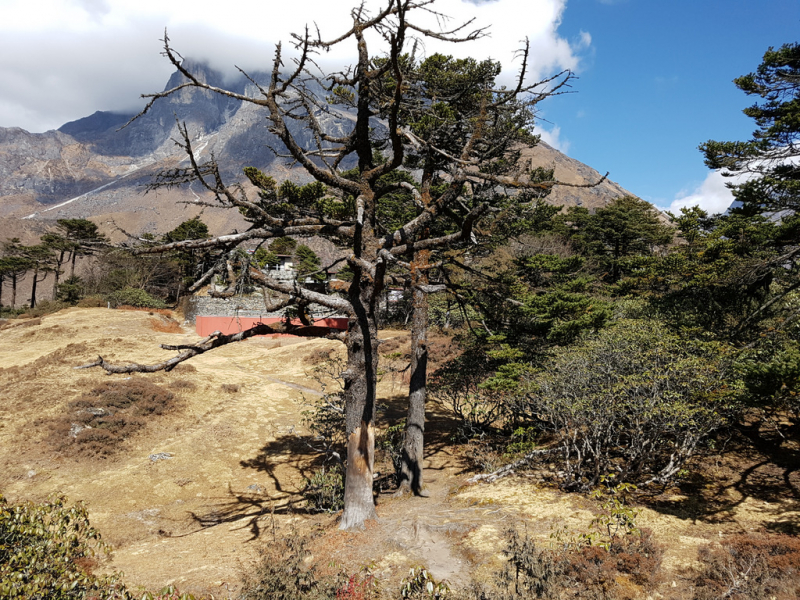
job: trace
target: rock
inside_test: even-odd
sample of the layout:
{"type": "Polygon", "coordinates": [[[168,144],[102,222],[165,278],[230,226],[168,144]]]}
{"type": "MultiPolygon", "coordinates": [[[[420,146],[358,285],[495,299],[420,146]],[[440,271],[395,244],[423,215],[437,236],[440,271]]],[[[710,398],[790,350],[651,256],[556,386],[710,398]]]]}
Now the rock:
{"type": "Polygon", "coordinates": [[[87,425],[83,425],[78,423],[72,423],[71,427],[69,431],[69,437],[76,438],[78,434],[82,431],[87,429],[91,429],[91,427],[87,425]]]}

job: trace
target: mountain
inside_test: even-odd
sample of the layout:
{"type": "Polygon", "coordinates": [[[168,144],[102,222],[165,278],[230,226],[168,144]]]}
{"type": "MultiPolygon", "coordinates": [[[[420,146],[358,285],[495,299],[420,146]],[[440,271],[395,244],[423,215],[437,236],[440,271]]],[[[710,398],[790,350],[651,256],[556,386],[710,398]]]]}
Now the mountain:
{"type": "MultiPolygon", "coordinates": [[[[18,128],[0,128],[0,239],[25,231],[34,236],[60,218],[90,218],[118,240],[124,236],[120,231],[161,233],[202,212],[213,233],[246,226],[237,212],[199,207],[198,202],[212,199],[197,183],[187,188],[143,195],[143,185],[150,181],[152,174],[162,169],[180,166],[186,157],[175,142],[178,121],[187,125],[195,152],[202,158],[214,153],[228,181],[241,181],[243,166],[255,166],[279,179],[288,177],[302,182],[308,178],[305,172],[277,158],[273,149],[282,147],[277,138],[268,131],[268,123],[260,107],[201,90],[187,89],[155,103],[146,114],[124,127],[133,115],[99,111],[87,117],[64,124],[59,130],[35,135],[18,128]]],[[[543,143],[522,152],[536,166],[555,167],[557,179],[571,183],[589,183],[600,179],[598,172],[543,143]]],[[[555,204],[580,205],[594,209],[630,192],[609,180],[594,188],[557,187],[548,199],[555,204]]],[[[243,77],[236,81],[224,81],[222,75],[203,64],[187,61],[186,67],[203,80],[250,96],[259,93],[254,83],[243,77]]],[[[322,114],[323,127],[335,136],[345,134],[342,122],[322,114]]],[[[183,77],[176,71],[167,83],[165,89],[181,84],[183,77]]],[[[295,132],[302,141],[312,135],[298,122],[295,132]]],[[[254,74],[254,81],[266,81],[266,74],[254,74]]]]}

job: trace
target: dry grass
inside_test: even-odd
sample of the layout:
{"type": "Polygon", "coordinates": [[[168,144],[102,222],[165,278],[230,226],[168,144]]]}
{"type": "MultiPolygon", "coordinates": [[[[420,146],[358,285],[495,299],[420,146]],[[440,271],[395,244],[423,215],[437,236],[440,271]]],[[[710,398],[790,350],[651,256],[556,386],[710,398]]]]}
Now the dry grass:
{"type": "Polygon", "coordinates": [[[115,308],[115,310],[133,311],[140,312],[146,312],[151,315],[158,314],[170,318],[173,316],[173,311],[169,309],[162,309],[150,308],[136,307],[128,305],[120,305],[115,308]]]}
{"type": "Polygon", "coordinates": [[[51,433],[47,440],[59,451],[78,456],[106,458],[120,451],[122,442],[130,438],[145,426],[150,419],[163,415],[175,409],[177,402],[174,394],[146,380],[138,379],[106,382],[70,402],[65,413],[53,419],[48,426],[51,433]]]}
{"type": "Polygon", "coordinates": [[[197,385],[193,382],[189,380],[184,379],[180,379],[174,381],[170,383],[168,387],[175,390],[182,391],[193,391],[197,389],[197,385]]]}
{"type": "Polygon", "coordinates": [[[176,321],[168,317],[163,316],[159,319],[150,319],[150,326],[154,331],[162,333],[182,333],[183,331],[179,323],[176,321]]]}

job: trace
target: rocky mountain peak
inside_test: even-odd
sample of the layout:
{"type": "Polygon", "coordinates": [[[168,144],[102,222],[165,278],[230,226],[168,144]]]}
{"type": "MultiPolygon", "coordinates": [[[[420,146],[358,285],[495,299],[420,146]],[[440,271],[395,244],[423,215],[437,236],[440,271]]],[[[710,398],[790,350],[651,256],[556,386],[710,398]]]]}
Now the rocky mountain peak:
{"type": "MultiPolygon", "coordinates": [[[[11,216],[48,221],[69,216],[111,221],[129,231],[165,232],[201,210],[190,205],[205,193],[196,185],[185,189],[143,196],[141,186],[149,181],[153,171],[180,164],[185,157],[172,141],[177,135],[177,121],[187,124],[196,152],[202,157],[213,153],[230,181],[242,180],[241,169],[245,166],[254,166],[281,179],[287,177],[301,181],[308,177],[304,172],[276,160],[272,148],[280,150],[282,144],[269,131],[264,113],[255,106],[202,90],[185,89],[169,98],[156,102],[148,112],[123,128],[133,115],[100,110],[91,115],[65,124],[59,130],[34,135],[18,128],[0,128],[0,217],[11,216]]],[[[533,165],[556,168],[556,178],[573,183],[588,183],[601,178],[597,171],[570,158],[544,143],[523,152],[533,165]]],[[[552,203],[597,208],[628,192],[617,184],[608,181],[595,188],[556,188],[549,199],[552,203]]],[[[183,65],[203,81],[244,93],[258,93],[255,88],[243,75],[232,82],[207,64],[187,59],[183,65]]],[[[231,222],[238,216],[217,216],[214,210],[206,210],[203,218],[223,228],[245,225],[231,222]]],[[[180,85],[186,78],[177,70],[166,83],[165,90],[180,85]]],[[[298,124],[297,135],[301,138],[311,135],[298,124]]],[[[250,74],[258,81],[267,81],[267,74],[250,74]]],[[[342,122],[331,122],[330,127],[343,128],[342,122]]],[[[331,130],[334,135],[343,135],[345,131],[331,130]]]]}

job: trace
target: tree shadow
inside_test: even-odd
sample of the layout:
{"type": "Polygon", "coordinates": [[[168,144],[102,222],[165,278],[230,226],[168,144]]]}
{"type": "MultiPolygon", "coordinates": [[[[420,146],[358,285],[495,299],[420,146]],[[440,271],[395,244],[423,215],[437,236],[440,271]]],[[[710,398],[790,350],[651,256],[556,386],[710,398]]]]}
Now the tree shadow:
{"type": "MultiPolygon", "coordinates": [[[[434,481],[429,475],[436,472],[445,472],[451,469],[461,473],[469,469],[462,457],[456,453],[449,452],[448,447],[455,447],[453,436],[458,427],[458,420],[450,415],[438,404],[429,399],[426,404],[426,413],[424,439],[424,483],[430,483],[434,481]],[[438,458],[435,465],[430,461],[435,454],[438,458]]],[[[378,410],[379,446],[380,438],[389,426],[398,424],[407,417],[408,399],[407,394],[396,394],[381,401],[378,410]]],[[[381,471],[375,485],[376,503],[380,500],[380,495],[392,495],[396,490],[395,475],[387,451],[379,449],[376,453],[376,469],[381,471]]]]}
{"type": "Polygon", "coordinates": [[[314,471],[324,464],[324,457],[314,446],[314,437],[307,435],[282,435],[274,440],[267,442],[253,458],[240,461],[240,466],[266,474],[272,481],[275,492],[271,494],[255,483],[246,490],[238,491],[229,486],[226,496],[212,498],[212,505],[204,512],[190,512],[191,519],[200,529],[184,534],[188,535],[220,525],[236,523],[240,524],[242,529],[249,529],[251,536],[248,541],[257,540],[263,532],[265,520],[274,518],[275,515],[306,513],[305,500],[301,490],[286,489],[276,472],[278,468],[287,468],[296,470],[304,479],[308,479],[314,471]]]}
{"type": "Polygon", "coordinates": [[[792,441],[767,437],[756,428],[740,428],[729,443],[730,447],[720,454],[697,459],[701,466],[670,490],[662,489],[651,492],[648,505],[655,510],[681,518],[721,524],[735,524],[735,510],[747,503],[760,502],[752,510],[757,510],[768,523],[764,527],[770,531],[795,535],[800,533],[800,449],[792,441]]]}
{"type": "MultiPolygon", "coordinates": [[[[325,455],[312,435],[286,434],[266,443],[254,457],[239,461],[243,469],[252,469],[269,477],[274,488],[273,494],[260,489],[235,490],[229,487],[225,496],[214,498],[207,511],[190,513],[192,520],[200,529],[182,535],[187,535],[223,524],[239,524],[250,531],[249,541],[258,539],[264,531],[266,521],[277,515],[306,513],[306,501],[301,490],[287,488],[278,473],[279,470],[293,470],[306,480],[311,478],[315,471],[326,465],[325,455]]],[[[446,472],[450,467],[460,472],[467,470],[463,459],[456,454],[447,452],[447,447],[453,445],[452,438],[459,422],[434,404],[426,415],[425,448],[425,471],[427,475],[433,471],[446,472]],[[429,464],[432,455],[439,455],[436,466],[429,464]]],[[[380,401],[377,418],[380,437],[388,426],[399,423],[406,415],[408,396],[399,394],[380,401]]],[[[376,504],[381,502],[381,495],[391,494],[396,488],[391,460],[380,448],[376,450],[376,467],[382,469],[375,481],[374,492],[376,504]]]]}

